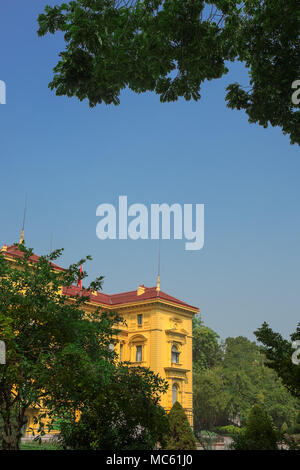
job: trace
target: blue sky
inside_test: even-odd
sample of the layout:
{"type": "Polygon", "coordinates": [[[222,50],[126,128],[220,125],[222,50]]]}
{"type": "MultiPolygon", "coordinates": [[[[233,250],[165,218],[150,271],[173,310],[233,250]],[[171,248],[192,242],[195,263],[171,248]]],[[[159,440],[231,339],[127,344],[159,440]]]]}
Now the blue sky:
{"type": "Polygon", "coordinates": [[[226,85],[235,81],[247,82],[247,74],[240,64],[230,65],[231,71],[225,78],[205,84],[201,90],[202,98],[198,103],[181,101],[161,105],[158,96],[149,93],[136,95],[129,91],[122,92],[120,107],[101,105],[91,110],[86,102],[56,96],[47,87],[63,44],[62,35],[38,38],[36,18],[46,4],[57,4],[55,0],[1,0],[0,35],[1,54],[0,79],[7,83],[7,105],[0,105],[1,209],[0,244],[15,242],[19,237],[23,216],[24,194],[28,192],[28,208],[25,236],[26,241],[38,254],[49,251],[51,236],[53,232],[53,247],[65,247],[62,264],[66,265],[89,253],[94,259],[86,266],[91,279],[100,274],[105,275],[104,291],[110,293],[135,289],[139,284],[154,285],[156,281],[158,242],[149,240],[113,240],[101,241],[96,238],[96,207],[103,202],[117,204],[118,195],[127,195],[129,204],[176,203],[205,203],[205,245],[201,251],[184,251],[184,241],[161,241],[161,289],[199,307],[205,323],[216,330],[222,337],[244,335],[253,338],[252,332],[265,321],[286,336],[294,330],[299,319],[299,256],[300,222],[299,147],[290,145],[288,137],[282,135],[280,129],[266,129],[249,123],[244,113],[227,109],[224,100],[226,85]]]}

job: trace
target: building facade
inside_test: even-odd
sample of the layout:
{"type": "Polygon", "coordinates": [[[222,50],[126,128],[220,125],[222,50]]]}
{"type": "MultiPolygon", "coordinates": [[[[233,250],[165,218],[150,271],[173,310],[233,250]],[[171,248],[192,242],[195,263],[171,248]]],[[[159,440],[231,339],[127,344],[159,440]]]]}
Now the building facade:
{"type": "MultiPolygon", "coordinates": [[[[93,292],[85,305],[84,309],[116,312],[125,320],[125,324],[119,327],[120,331],[116,339],[115,350],[118,354],[120,361],[128,362],[133,366],[148,367],[167,381],[169,385],[167,393],[162,395],[161,404],[168,412],[177,400],[183,407],[192,426],[193,424],[192,366],[192,318],[200,310],[160,290],[160,279],[158,278],[157,286],[153,287],[138,286],[136,290],[110,295],[99,292],[93,292]]],[[[81,289],[75,285],[67,289],[63,289],[63,293],[67,298],[77,293],[81,289]]],[[[29,430],[33,425],[34,410],[28,410],[28,418],[26,435],[30,434],[29,430]]],[[[5,254],[9,257],[20,255],[14,247],[4,247],[5,254]]]]}
{"type": "MultiPolygon", "coordinates": [[[[100,308],[104,311],[110,311],[117,312],[126,322],[126,326],[121,326],[115,349],[121,361],[129,362],[133,365],[138,365],[148,367],[163,378],[169,383],[168,392],[161,397],[161,404],[166,410],[170,410],[174,401],[179,401],[185,410],[191,424],[193,412],[192,399],[192,320],[194,315],[199,312],[198,308],[189,305],[161,291],[158,283],[156,287],[146,287],[142,284],[134,291],[111,295],[100,293],[95,293],[91,295],[88,308],[100,308]]],[[[73,287],[65,291],[65,295],[76,294],[77,287],[73,287]]]]}

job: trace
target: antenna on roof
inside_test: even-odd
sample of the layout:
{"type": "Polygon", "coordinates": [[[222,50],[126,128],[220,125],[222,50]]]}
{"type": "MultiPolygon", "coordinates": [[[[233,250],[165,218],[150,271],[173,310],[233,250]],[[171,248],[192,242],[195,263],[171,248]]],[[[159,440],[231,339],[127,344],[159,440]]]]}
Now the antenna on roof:
{"type": "Polygon", "coordinates": [[[157,282],[156,291],[159,292],[160,290],[160,240],[159,238],[158,254],[158,271],[157,282]]]}
{"type": "Polygon", "coordinates": [[[50,253],[52,253],[53,245],[53,232],[51,232],[50,239],[50,253]]]}
{"type": "Polygon", "coordinates": [[[26,216],[27,206],[27,193],[25,193],[24,211],[23,217],[23,221],[21,235],[20,239],[19,244],[22,244],[24,240],[24,232],[26,216]]]}

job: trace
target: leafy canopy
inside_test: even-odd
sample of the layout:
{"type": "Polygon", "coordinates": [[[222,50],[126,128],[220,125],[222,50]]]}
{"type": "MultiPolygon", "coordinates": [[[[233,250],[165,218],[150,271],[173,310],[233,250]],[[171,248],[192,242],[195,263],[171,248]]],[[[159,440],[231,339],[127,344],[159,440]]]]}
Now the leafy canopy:
{"type": "Polygon", "coordinates": [[[251,410],[255,404],[263,405],[268,414],[272,417],[274,423],[278,429],[285,423],[293,427],[300,402],[287,390],[277,372],[269,368],[269,362],[264,353],[258,345],[244,337],[226,338],[224,348],[220,361],[218,349],[216,355],[218,359],[212,367],[206,368],[201,368],[194,365],[193,384],[194,418],[194,429],[198,436],[203,430],[212,430],[217,426],[223,426],[228,424],[243,425],[247,420],[251,410]]]}
{"type": "Polygon", "coordinates": [[[219,424],[226,424],[228,420],[228,408],[230,400],[230,396],[227,392],[227,387],[224,381],[222,370],[219,366],[214,368],[205,370],[195,370],[193,376],[193,393],[194,415],[194,429],[197,436],[204,430],[213,430],[214,427],[219,424]]]}
{"type": "Polygon", "coordinates": [[[164,445],[164,437],[168,432],[168,422],[165,411],[159,404],[159,397],[168,389],[165,381],[148,369],[137,367],[128,368],[125,364],[118,364],[116,368],[110,382],[104,391],[96,389],[94,395],[86,403],[78,422],[71,414],[66,413],[60,427],[62,442],[65,449],[86,450],[147,450],[154,449],[157,443],[164,445]]]}
{"type": "Polygon", "coordinates": [[[292,346],[292,342],[295,341],[300,340],[300,322],[294,334],[291,334],[291,341],[285,340],[280,334],[273,331],[266,322],[263,325],[256,331],[254,333],[259,341],[263,344],[263,350],[268,360],[267,364],[269,368],[274,369],[281,378],[283,382],[291,393],[296,397],[300,398],[300,364],[294,364],[292,361],[292,356],[295,351],[292,346]]]}
{"type": "Polygon", "coordinates": [[[284,134],[288,134],[292,143],[300,143],[300,107],[292,102],[292,83],[300,77],[300,47],[298,0],[96,0],[73,0],[54,7],[47,6],[38,19],[40,36],[50,33],[63,32],[66,47],[60,54],[60,59],[54,70],[54,76],[49,85],[58,95],[75,96],[80,100],[88,99],[91,107],[101,103],[118,105],[120,101],[120,91],[127,87],[137,93],[153,91],[159,95],[162,102],[174,101],[181,97],[187,100],[199,100],[203,81],[220,78],[227,73],[229,61],[237,60],[244,64],[249,74],[249,84],[234,83],[227,86],[226,104],[232,109],[245,110],[251,123],[258,123],[266,128],[269,124],[280,127],[284,134]]]}
{"type": "MultiPolygon", "coordinates": [[[[0,436],[3,449],[18,448],[21,435],[21,429],[25,422],[25,412],[29,407],[40,409],[38,420],[40,432],[44,432],[45,407],[51,423],[51,417],[67,409],[80,411],[94,388],[103,388],[108,382],[114,369],[114,354],[108,347],[117,332],[114,325],[120,318],[114,314],[100,314],[97,310],[93,312],[83,307],[89,298],[88,291],[79,296],[70,296],[68,302],[61,289],[77,283],[79,277],[86,277],[86,272],[80,273],[79,266],[88,259],[83,259],[64,270],[55,270],[53,264],[61,255],[62,249],[33,261],[33,251],[22,245],[16,246],[21,254],[12,261],[5,258],[5,252],[0,252],[0,339],[6,343],[6,364],[0,366],[0,436]]],[[[101,288],[103,278],[99,277],[96,281],[90,284],[89,289],[101,288]]]]}
{"type": "Polygon", "coordinates": [[[219,343],[220,338],[218,334],[210,328],[204,325],[199,314],[193,317],[193,369],[209,369],[220,364],[223,354],[221,345],[219,343]]]}
{"type": "Polygon", "coordinates": [[[77,283],[79,279],[86,277],[86,272],[80,273],[80,267],[90,256],[63,270],[57,270],[53,263],[62,255],[62,250],[58,250],[47,256],[32,258],[33,251],[22,245],[15,245],[19,252],[14,261],[6,259],[5,252],[0,253],[0,339],[6,343],[7,351],[6,364],[0,367],[0,436],[2,449],[18,449],[27,408],[36,408],[39,412],[36,419],[41,435],[45,432],[44,417],[48,418],[48,431],[55,425],[61,428],[63,447],[74,449],[127,449],[131,448],[153,449],[157,441],[163,442],[163,437],[167,432],[167,418],[159,403],[160,396],[168,389],[166,382],[148,369],[138,367],[129,369],[128,364],[118,364],[116,354],[109,346],[116,341],[117,326],[125,322],[116,314],[102,312],[98,309],[91,310],[88,305],[90,291],[101,288],[103,280],[102,275],[77,295],[64,295],[61,289],[77,283]]]}

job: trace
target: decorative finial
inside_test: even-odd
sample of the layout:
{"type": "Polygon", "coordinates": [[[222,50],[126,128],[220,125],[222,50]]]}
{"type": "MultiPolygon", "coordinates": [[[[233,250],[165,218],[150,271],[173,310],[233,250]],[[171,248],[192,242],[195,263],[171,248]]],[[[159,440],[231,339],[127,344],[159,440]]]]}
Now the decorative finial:
{"type": "Polygon", "coordinates": [[[24,240],[24,229],[22,229],[21,234],[21,235],[20,239],[19,244],[22,244],[24,240]]]}
{"type": "Polygon", "coordinates": [[[160,290],[160,238],[159,240],[158,257],[158,273],[157,282],[156,291],[159,292],[160,290]]]}
{"type": "Polygon", "coordinates": [[[19,244],[22,244],[24,240],[24,235],[25,221],[26,217],[27,203],[27,192],[25,195],[24,213],[23,217],[23,221],[21,235],[20,239],[19,244]]]}
{"type": "Polygon", "coordinates": [[[158,275],[157,280],[157,284],[156,291],[159,292],[160,290],[160,275],[158,275]]]}

